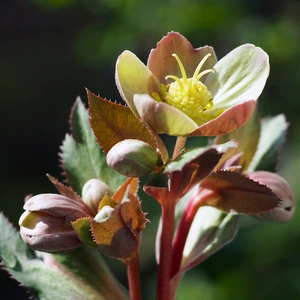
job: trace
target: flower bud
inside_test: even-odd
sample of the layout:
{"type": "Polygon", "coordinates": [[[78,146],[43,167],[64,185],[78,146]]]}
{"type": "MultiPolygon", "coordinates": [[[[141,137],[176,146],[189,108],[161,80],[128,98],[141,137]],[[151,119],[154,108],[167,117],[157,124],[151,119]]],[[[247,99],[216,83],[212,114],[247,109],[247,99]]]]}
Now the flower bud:
{"type": "Polygon", "coordinates": [[[55,194],[40,194],[29,199],[24,206],[25,211],[20,218],[19,222],[20,228],[20,233],[25,243],[36,250],[53,253],[69,251],[82,245],[82,243],[79,239],[70,222],[75,221],[76,219],[89,215],[85,205],[64,196],[55,194]]]}
{"type": "Polygon", "coordinates": [[[293,191],[291,187],[287,182],[287,181],[277,174],[265,171],[257,171],[248,174],[249,178],[260,183],[261,184],[265,185],[273,191],[281,201],[280,206],[269,213],[265,215],[258,218],[260,220],[267,221],[271,221],[281,223],[285,223],[289,221],[292,217],[295,209],[295,197],[293,191]]]}
{"type": "Polygon", "coordinates": [[[114,210],[115,209],[110,206],[106,205],[97,213],[97,214],[94,219],[95,221],[99,222],[103,222],[107,220],[112,214],[114,210]]]}
{"type": "Polygon", "coordinates": [[[130,177],[141,177],[146,175],[152,172],[156,165],[158,161],[158,156],[156,152],[153,147],[146,143],[142,141],[133,139],[127,139],[116,144],[111,148],[107,155],[107,162],[109,166],[121,174],[130,177]]]}
{"type": "Polygon", "coordinates": [[[112,196],[114,193],[112,189],[102,181],[99,179],[89,179],[91,180],[87,181],[83,187],[82,192],[82,198],[84,202],[88,205],[92,212],[96,215],[98,211],[98,207],[101,200],[102,200],[107,192],[108,196],[112,196]]]}

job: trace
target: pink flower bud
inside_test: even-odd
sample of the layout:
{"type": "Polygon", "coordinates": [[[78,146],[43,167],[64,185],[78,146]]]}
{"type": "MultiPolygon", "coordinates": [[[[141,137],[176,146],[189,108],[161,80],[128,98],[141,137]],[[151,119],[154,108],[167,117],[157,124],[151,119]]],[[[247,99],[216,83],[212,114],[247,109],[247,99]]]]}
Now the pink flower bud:
{"type": "Polygon", "coordinates": [[[82,197],[83,201],[87,204],[94,214],[96,215],[98,211],[98,207],[100,202],[106,194],[111,197],[114,193],[112,189],[109,186],[99,179],[89,179],[91,180],[87,181],[83,187],[82,193],[82,197]]]}
{"type": "Polygon", "coordinates": [[[271,221],[275,222],[284,223],[288,222],[292,218],[295,208],[295,197],[293,191],[291,187],[287,182],[287,181],[277,174],[265,171],[257,171],[248,174],[249,178],[260,183],[261,184],[265,185],[273,191],[273,193],[277,195],[281,200],[280,206],[269,213],[259,218],[259,220],[267,221],[271,221]]]}
{"type": "Polygon", "coordinates": [[[21,216],[19,222],[21,235],[25,243],[37,250],[51,253],[68,251],[76,248],[82,245],[82,243],[78,238],[70,222],[74,221],[81,217],[88,216],[88,210],[84,204],[58,194],[41,194],[33,197],[26,201],[24,208],[26,210],[21,216]]]}

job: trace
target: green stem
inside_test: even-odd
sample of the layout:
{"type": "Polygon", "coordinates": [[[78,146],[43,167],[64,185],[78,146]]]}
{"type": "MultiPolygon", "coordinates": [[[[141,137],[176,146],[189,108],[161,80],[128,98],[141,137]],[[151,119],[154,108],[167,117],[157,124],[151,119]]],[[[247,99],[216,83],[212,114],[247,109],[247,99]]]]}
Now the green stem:
{"type": "Polygon", "coordinates": [[[188,137],[177,137],[176,143],[174,148],[173,155],[172,159],[175,159],[180,153],[182,148],[184,148],[187,138],[188,137]]]}
{"type": "Polygon", "coordinates": [[[129,259],[126,261],[127,267],[127,271],[129,287],[130,299],[133,300],[141,300],[141,291],[140,276],[139,259],[139,255],[138,250],[137,250],[133,258],[129,259]]]}
{"type": "Polygon", "coordinates": [[[171,262],[172,244],[174,228],[174,218],[175,206],[174,201],[167,201],[164,203],[168,205],[162,205],[162,229],[160,241],[160,254],[158,275],[157,284],[157,300],[172,300],[171,295],[173,294],[171,290],[170,274],[171,270],[171,262]]]}

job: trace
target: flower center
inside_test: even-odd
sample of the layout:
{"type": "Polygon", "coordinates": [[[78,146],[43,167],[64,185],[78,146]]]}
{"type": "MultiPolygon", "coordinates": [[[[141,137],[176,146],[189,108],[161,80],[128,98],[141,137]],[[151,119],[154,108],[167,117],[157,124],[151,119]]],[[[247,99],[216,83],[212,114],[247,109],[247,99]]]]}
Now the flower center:
{"type": "Polygon", "coordinates": [[[208,120],[210,117],[203,114],[209,108],[213,107],[213,98],[210,92],[204,84],[200,80],[202,76],[210,72],[214,73],[214,69],[208,69],[200,72],[205,62],[211,54],[209,52],[200,62],[191,78],[187,78],[187,76],[183,65],[180,59],[176,54],[172,54],[175,58],[179,66],[181,72],[182,78],[179,78],[173,75],[166,76],[166,79],[175,79],[168,87],[162,86],[163,99],[157,99],[157,97],[154,97],[156,100],[163,101],[177,108],[183,112],[196,122],[198,125],[202,124],[208,120]]]}

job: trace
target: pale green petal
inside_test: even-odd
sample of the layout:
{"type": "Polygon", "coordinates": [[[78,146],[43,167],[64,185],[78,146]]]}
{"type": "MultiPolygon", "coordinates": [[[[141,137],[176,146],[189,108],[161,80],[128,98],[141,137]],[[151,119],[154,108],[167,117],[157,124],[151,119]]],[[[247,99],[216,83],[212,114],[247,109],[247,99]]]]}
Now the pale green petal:
{"type": "Polygon", "coordinates": [[[137,115],[137,112],[133,102],[133,95],[136,94],[150,94],[150,95],[154,92],[160,94],[160,86],[156,78],[148,68],[141,62],[137,56],[130,51],[126,50],[119,56],[116,65],[116,84],[122,97],[134,113],[137,115]]]}
{"type": "Polygon", "coordinates": [[[187,135],[199,127],[194,121],[185,114],[176,108],[169,105],[167,103],[155,101],[153,98],[146,94],[135,94],[133,101],[136,108],[140,117],[145,123],[150,125],[156,132],[161,133],[165,133],[169,135],[179,136],[183,136],[187,135]]]}
{"type": "Polygon", "coordinates": [[[225,109],[249,100],[257,100],[261,93],[264,87],[269,74],[269,62],[268,55],[260,48],[250,44],[246,44],[236,48],[219,61],[217,63],[214,67],[215,73],[210,73],[205,82],[214,99],[214,106],[208,113],[222,109],[225,109]]]}

